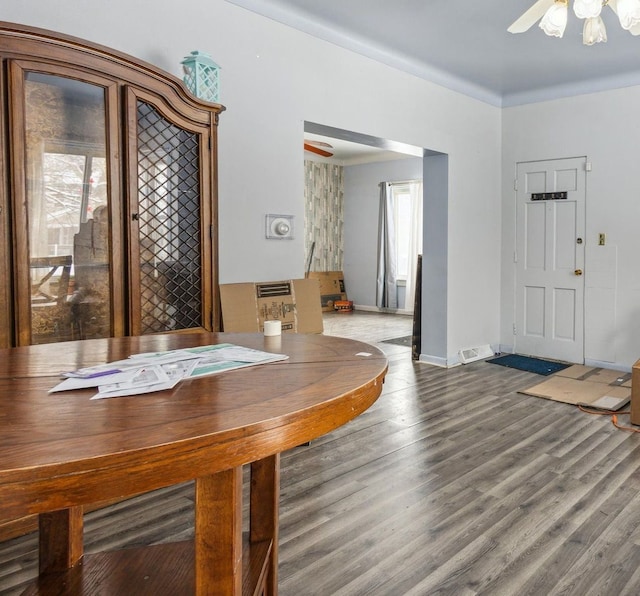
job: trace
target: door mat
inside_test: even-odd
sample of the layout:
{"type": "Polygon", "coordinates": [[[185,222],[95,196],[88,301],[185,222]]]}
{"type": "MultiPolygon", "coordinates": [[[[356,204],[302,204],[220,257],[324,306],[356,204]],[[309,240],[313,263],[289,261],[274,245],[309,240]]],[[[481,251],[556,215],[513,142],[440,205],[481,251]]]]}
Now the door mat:
{"type": "Polygon", "coordinates": [[[400,345],[410,347],[412,346],[412,336],[406,336],[404,337],[394,338],[382,341],[381,343],[387,343],[396,345],[400,345]]]}
{"type": "Polygon", "coordinates": [[[621,409],[629,403],[631,395],[631,373],[626,373],[621,371],[577,365],[572,365],[550,377],[550,378],[519,393],[575,405],[584,405],[592,408],[616,411],[621,409]]]}
{"type": "Polygon", "coordinates": [[[515,354],[508,354],[487,360],[485,362],[513,368],[546,376],[556,373],[571,366],[570,364],[547,360],[515,354]]]}

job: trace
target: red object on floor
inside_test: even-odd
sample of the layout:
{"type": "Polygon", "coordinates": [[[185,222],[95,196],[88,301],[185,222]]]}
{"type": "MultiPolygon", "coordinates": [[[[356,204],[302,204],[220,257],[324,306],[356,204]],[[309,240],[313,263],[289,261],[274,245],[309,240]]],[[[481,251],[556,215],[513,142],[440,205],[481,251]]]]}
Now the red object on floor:
{"type": "Polygon", "coordinates": [[[340,312],[351,312],[353,309],[353,301],[343,300],[335,300],[334,303],[334,310],[340,312]]]}

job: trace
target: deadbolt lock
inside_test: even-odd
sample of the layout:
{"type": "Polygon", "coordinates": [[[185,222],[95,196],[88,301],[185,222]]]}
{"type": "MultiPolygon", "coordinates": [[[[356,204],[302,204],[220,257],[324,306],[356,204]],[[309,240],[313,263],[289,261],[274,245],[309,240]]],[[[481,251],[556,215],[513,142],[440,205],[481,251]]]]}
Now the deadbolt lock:
{"type": "Polygon", "coordinates": [[[583,239],[581,238],[577,238],[577,244],[581,244],[583,243],[583,239]]]}

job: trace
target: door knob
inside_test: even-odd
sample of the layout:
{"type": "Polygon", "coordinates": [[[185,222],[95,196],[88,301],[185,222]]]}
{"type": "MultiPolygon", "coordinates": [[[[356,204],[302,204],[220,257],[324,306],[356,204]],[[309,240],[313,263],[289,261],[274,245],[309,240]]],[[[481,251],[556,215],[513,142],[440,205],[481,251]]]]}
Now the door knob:
{"type": "Polygon", "coordinates": [[[581,276],[583,273],[584,272],[580,269],[576,269],[574,272],[575,275],[577,276],[581,276]]]}

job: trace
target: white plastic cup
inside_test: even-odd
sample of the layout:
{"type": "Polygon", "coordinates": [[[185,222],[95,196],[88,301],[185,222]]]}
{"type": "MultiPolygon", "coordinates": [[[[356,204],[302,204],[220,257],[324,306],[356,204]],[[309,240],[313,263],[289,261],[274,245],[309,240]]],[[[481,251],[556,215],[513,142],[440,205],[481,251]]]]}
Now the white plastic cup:
{"type": "Polygon", "coordinates": [[[281,320],[269,320],[264,322],[264,336],[267,337],[277,336],[281,335],[281,320]]]}

